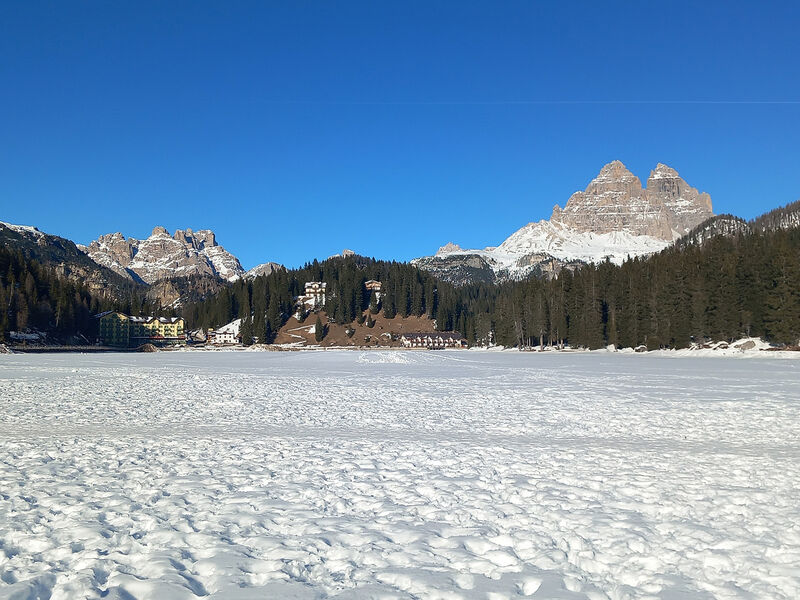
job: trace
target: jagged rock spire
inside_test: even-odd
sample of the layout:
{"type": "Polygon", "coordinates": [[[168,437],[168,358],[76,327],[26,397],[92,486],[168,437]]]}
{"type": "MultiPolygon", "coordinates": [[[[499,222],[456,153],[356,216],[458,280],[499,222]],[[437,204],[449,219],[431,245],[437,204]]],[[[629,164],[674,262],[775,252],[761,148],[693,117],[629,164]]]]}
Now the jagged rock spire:
{"type": "Polygon", "coordinates": [[[626,232],[635,235],[646,235],[669,241],[686,233],[699,223],[713,215],[710,196],[690,186],[669,166],[659,163],[651,173],[646,188],[642,187],[639,178],[629,171],[622,162],[616,160],[605,165],[584,191],[574,192],[563,210],[556,206],[551,217],[552,221],[581,232],[601,233],[626,232]]]}

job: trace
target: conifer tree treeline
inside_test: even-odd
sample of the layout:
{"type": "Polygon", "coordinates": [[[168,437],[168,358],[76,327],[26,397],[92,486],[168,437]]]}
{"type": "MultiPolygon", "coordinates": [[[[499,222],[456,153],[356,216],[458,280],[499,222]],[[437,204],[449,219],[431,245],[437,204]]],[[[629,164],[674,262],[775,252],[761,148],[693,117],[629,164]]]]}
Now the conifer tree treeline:
{"type": "Polygon", "coordinates": [[[89,342],[93,342],[97,334],[97,322],[92,316],[106,310],[119,310],[132,315],[153,310],[144,295],[132,289],[126,298],[114,300],[93,295],[84,285],[58,275],[53,269],[44,266],[38,261],[27,257],[18,249],[0,246],[0,342],[5,341],[10,331],[21,331],[32,329],[55,334],[65,339],[75,336],[82,336],[89,342]]]}
{"type": "Polygon", "coordinates": [[[613,344],[619,347],[681,348],[707,340],[731,340],[745,336],[761,337],[777,343],[794,344],[800,337],[800,228],[714,237],[701,246],[669,248],[654,256],[629,260],[620,266],[606,262],[599,265],[585,265],[574,272],[564,271],[551,281],[535,279],[495,287],[483,286],[459,289],[456,327],[473,343],[487,341],[488,332],[493,330],[496,343],[519,346],[567,344],[592,348],[613,344]]]}
{"type": "Polygon", "coordinates": [[[437,295],[446,290],[455,299],[454,287],[438,282],[430,275],[409,264],[376,260],[358,256],[344,258],[336,257],[322,262],[314,261],[299,269],[288,271],[281,270],[249,280],[240,279],[213,297],[184,307],[183,315],[190,328],[218,327],[239,318],[243,319],[242,326],[247,344],[253,337],[260,342],[271,343],[279,329],[295,311],[295,298],[302,295],[306,281],[321,281],[327,283],[325,309],[330,321],[340,324],[348,324],[360,318],[369,307],[378,312],[377,301],[372,292],[365,287],[365,282],[374,279],[382,282],[381,307],[387,318],[427,315],[433,318],[436,312],[437,295]]]}
{"type": "Polygon", "coordinates": [[[499,285],[484,284],[456,287],[439,281],[411,265],[356,257],[338,258],[308,264],[299,270],[277,272],[248,281],[241,280],[211,299],[185,307],[184,315],[191,327],[219,326],[241,316],[248,322],[246,328],[257,340],[269,342],[294,311],[294,298],[303,293],[304,281],[323,281],[327,283],[326,313],[333,322],[343,324],[364,319],[362,311],[376,312],[376,300],[363,284],[371,278],[383,282],[380,309],[386,318],[414,315],[435,318],[438,330],[459,330],[471,344],[493,342],[510,346],[563,345],[599,348],[611,343],[618,347],[681,348],[706,340],[731,340],[744,336],[762,337],[777,343],[796,343],[800,337],[800,229],[753,231],[733,236],[716,236],[703,244],[672,247],[648,258],[635,258],[618,267],[610,262],[582,266],[573,272],[566,270],[552,280],[533,279],[499,285]]]}

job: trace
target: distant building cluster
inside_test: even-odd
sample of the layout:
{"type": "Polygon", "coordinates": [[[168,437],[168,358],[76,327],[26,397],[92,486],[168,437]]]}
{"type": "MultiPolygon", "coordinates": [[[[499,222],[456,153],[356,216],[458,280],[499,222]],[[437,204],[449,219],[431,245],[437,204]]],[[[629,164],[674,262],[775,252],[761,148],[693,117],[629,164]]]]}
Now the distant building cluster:
{"type": "MultiPolygon", "coordinates": [[[[327,299],[327,283],[320,281],[311,281],[305,282],[304,289],[304,294],[297,298],[297,304],[310,310],[314,310],[322,308],[325,304],[327,299]]],[[[381,299],[382,285],[380,281],[370,280],[364,283],[365,288],[369,291],[375,293],[378,301],[381,299]]]]}
{"type": "MultiPolygon", "coordinates": [[[[138,347],[147,343],[160,346],[180,344],[187,344],[195,346],[231,346],[241,344],[240,319],[216,329],[186,331],[184,319],[179,317],[131,316],[115,310],[96,315],[99,321],[99,336],[103,345],[126,348],[138,347]]],[[[462,348],[467,346],[465,338],[458,332],[437,332],[414,332],[401,334],[399,338],[404,348],[429,349],[462,348]]],[[[320,309],[326,304],[327,283],[320,281],[310,281],[305,283],[304,294],[297,298],[298,311],[320,309]]],[[[381,281],[370,280],[363,283],[365,289],[375,295],[376,300],[380,302],[382,291],[381,281]]],[[[383,334],[392,340],[392,334],[387,332],[383,334]]]]}
{"type": "Polygon", "coordinates": [[[421,332],[405,333],[401,335],[400,339],[404,347],[409,348],[442,349],[451,348],[464,348],[468,344],[460,332],[440,332],[421,332]]]}
{"type": "Polygon", "coordinates": [[[241,336],[231,324],[215,329],[209,329],[206,331],[202,329],[191,330],[187,334],[187,344],[195,346],[223,346],[238,345],[241,341],[241,336]]]}
{"type": "Polygon", "coordinates": [[[99,337],[104,345],[119,347],[137,347],[143,344],[150,343],[155,345],[182,344],[186,342],[184,318],[178,317],[131,316],[120,312],[110,311],[97,315],[99,326],[99,337]]]}

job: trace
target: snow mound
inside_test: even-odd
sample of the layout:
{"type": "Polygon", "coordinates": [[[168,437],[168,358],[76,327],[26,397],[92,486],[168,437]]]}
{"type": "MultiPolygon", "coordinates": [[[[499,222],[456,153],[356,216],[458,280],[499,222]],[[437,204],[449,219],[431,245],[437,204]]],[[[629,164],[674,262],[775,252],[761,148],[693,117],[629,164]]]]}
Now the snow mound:
{"type": "Polygon", "coordinates": [[[358,355],[357,362],[364,364],[412,364],[412,358],[410,354],[406,352],[388,351],[374,350],[376,351],[363,352],[358,355]]]}

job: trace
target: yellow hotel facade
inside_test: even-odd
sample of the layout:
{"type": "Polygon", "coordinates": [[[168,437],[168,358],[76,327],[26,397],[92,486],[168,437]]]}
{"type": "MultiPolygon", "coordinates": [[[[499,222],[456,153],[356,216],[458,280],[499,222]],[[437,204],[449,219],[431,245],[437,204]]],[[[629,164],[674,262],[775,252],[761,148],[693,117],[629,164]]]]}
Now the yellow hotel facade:
{"type": "Polygon", "coordinates": [[[99,323],[99,337],[104,345],[120,347],[135,347],[147,343],[152,343],[158,345],[185,343],[185,323],[182,317],[154,317],[130,316],[120,312],[112,311],[98,315],[99,323]]]}

